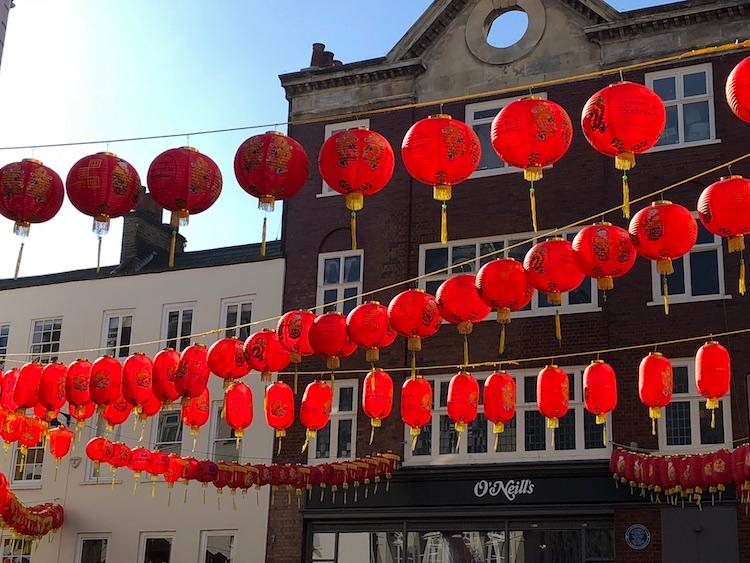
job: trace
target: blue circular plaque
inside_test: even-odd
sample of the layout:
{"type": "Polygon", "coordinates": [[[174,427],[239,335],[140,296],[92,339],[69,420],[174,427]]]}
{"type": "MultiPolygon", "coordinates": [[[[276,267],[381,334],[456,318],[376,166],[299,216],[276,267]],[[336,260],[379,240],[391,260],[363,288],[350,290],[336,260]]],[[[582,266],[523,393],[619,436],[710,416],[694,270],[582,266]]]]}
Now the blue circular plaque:
{"type": "Polygon", "coordinates": [[[643,524],[633,524],[625,531],[625,540],[627,545],[634,550],[643,550],[650,544],[651,536],[650,531],[643,524]]]}

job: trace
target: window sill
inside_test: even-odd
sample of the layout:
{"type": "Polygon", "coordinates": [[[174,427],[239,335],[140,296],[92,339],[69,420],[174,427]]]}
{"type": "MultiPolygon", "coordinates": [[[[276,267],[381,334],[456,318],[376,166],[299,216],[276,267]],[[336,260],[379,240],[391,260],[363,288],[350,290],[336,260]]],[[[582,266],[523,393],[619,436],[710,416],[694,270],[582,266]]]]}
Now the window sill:
{"type": "Polygon", "coordinates": [[[544,450],[536,452],[505,452],[501,454],[443,454],[436,456],[409,456],[404,459],[403,465],[413,467],[419,466],[452,465],[499,464],[506,463],[529,462],[543,463],[545,462],[579,460],[583,459],[590,460],[609,459],[611,455],[611,447],[592,450],[568,450],[551,452],[544,450]]]}
{"type": "MultiPolygon", "coordinates": [[[[100,485],[112,486],[112,480],[110,475],[109,477],[98,480],[94,479],[88,479],[81,482],[80,484],[86,486],[102,486],[100,485]]],[[[119,478],[115,480],[115,485],[120,485],[124,482],[119,478]]]]}
{"type": "Polygon", "coordinates": [[[335,191],[331,191],[333,192],[327,193],[321,192],[316,194],[315,198],[324,198],[334,196],[339,196],[343,195],[335,191]]]}
{"type": "Polygon", "coordinates": [[[12,481],[9,488],[12,490],[38,490],[42,489],[42,484],[41,480],[36,480],[32,481],[12,481]]]}
{"type": "MultiPolygon", "coordinates": [[[[710,295],[690,297],[678,296],[673,296],[669,295],[669,305],[690,303],[732,299],[732,295],[710,295]]],[[[663,300],[657,301],[649,301],[646,305],[650,307],[655,306],[663,307],[663,300]]]]}
{"type": "Polygon", "coordinates": [[[671,150],[681,149],[698,147],[708,145],[718,144],[722,142],[721,139],[709,139],[705,140],[684,143],[656,146],[648,150],[645,154],[660,152],[671,150]]]}
{"type": "Polygon", "coordinates": [[[677,445],[660,447],[657,451],[653,452],[656,455],[673,455],[678,451],[680,455],[687,454],[703,454],[713,452],[722,449],[732,450],[733,446],[732,441],[715,444],[691,445],[677,445]]]}

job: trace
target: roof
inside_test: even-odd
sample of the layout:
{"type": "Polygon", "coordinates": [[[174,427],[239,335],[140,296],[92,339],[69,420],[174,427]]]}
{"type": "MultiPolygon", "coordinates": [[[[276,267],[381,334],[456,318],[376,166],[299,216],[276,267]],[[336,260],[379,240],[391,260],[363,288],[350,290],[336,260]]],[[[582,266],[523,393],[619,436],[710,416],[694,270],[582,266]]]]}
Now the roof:
{"type": "Polygon", "coordinates": [[[12,279],[0,279],[0,291],[14,289],[81,281],[104,279],[185,270],[199,268],[216,267],[278,259],[283,257],[282,245],[281,241],[269,241],[267,245],[266,256],[261,258],[260,251],[261,245],[257,243],[182,253],[176,256],[174,268],[169,268],[166,256],[159,256],[153,255],[137,272],[127,271],[119,271],[119,265],[103,266],[98,273],[94,268],[12,279]]]}

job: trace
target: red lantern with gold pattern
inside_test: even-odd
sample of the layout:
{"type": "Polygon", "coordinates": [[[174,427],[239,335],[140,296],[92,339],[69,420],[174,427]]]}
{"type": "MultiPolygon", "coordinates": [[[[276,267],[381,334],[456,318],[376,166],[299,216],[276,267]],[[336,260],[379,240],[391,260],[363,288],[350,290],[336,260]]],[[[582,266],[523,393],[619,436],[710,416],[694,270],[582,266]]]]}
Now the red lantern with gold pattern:
{"type": "Polygon", "coordinates": [[[436,300],[439,312],[442,318],[457,326],[459,334],[466,335],[471,334],[473,327],[473,323],[484,320],[490,312],[490,307],[481,299],[476,286],[476,277],[472,274],[458,274],[449,278],[440,285],[436,294],[436,300]]]}
{"type": "Polygon", "coordinates": [[[613,279],[622,276],[630,270],[635,262],[636,252],[628,232],[625,229],[605,222],[584,227],[578,232],[572,243],[576,263],[585,276],[596,279],[598,289],[606,291],[613,289],[614,285],[613,279]]]}
{"type": "Polygon", "coordinates": [[[302,310],[294,310],[284,314],[279,320],[276,331],[280,344],[290,352],[290,361],[296,364],[302,362],[302,357],[312,355],[313,351],[309,341],[309,332],[316,317],[313,312],[302,310]]]}
{"type": "Polygon", "coordinates": [[[29,408],[33,408],[39,401],[39,391],[42,373],[43,369],[42,365],[36,362],[29,362],[20,368],[13,390],[13,400],[18,410],[24,411],[29,408]]]}
{"type": "Polygon", "coordinates": [[[187,226],[190,214],[198,214],[211,207],[220,195],[222,188],[222,176],[219,168],[212,159],[191,147],[182,147],[167,150],[156,157],[149,167],[147,175],[147,183],[153,199],[162,207],[172,212],[171,225],[173,230],[169,256],[169,266],[173,267],[177,232],[180,226],[187,226]]]}
{"type": "Polygon", "coordinates": [[[142,471],[147,471],[151,464],[152,452],[144,447],[137,447],[131,450],[131,458],[128,467],[133,471],[136,482],[140,480],[142,471]]]}
{"type": "Polygon", "coordinates": [[[105,463],[109,461],[113,454],[113,444],[107,439],[103,437],[95,437],[88,442],[86,446],[86,454],[94,463],[96,469],[98,470],[101,463],[105,463]]]}
{"type": "Polygon", "coordinates": [[[350,355],[352,345],[347,328],[347,318],[339,312],[329,312],[316,317],[309,331],[309,342],[315,354],[326,357],[328,369],[338,369],[340,365],[340,358],[350,355]]]}
{"type": "Polygon", "coordinates": [[[395,159],[392,147],[383,135],[365,128],[341,130],[330,136],[324,143],[319,154],[319,167],[322,178],[332,189],[344,195],[346,199],[346,206],[351,212],[352,249],[357,249],[356,226],[356,212],[362,209],[364,204],[364,196],[370,196],[382,190],[390,180],[394,169],[395,159]]]}
{"type": "Polygon", "coordinates": [[[400,334],[408,339],[408,349],[413,352],[421,350],[421,339],[434,335],[439,328],[441,321],[436,300],[434,296],[419,289],[412,289],[401,292],[391,300],[388,309],[388,315],[391,326],[400,334]]]}
{"type": "MultiPolygon", "coordinates": [[[[516,409],[516,383],[514,378],[505,371],[495,371],[485,380],[483,388],[483,395],[484,415],[493,425],[493,432],[496,436],[496,443],[499,438],[499,434],[503,432],[505,426],[514,418],[516,409]]],[[[497,450],[497,442],[494,449],[497,450]]]]}
{"type": "Polygon", "coordinates": [[[391,327],[388,318],[388,309],[377,301],[370,301],[357,306],[347,315],[346,322],[349,336],[352,342],[366,349],[366,361],[373,363],[379,361],[379,349],[392,345],[398,333],[391,327]]]}
{"type": "Polygon", "coordinates": [[[534,182],[542,179],[544,167],[551,166],[561,158],[570,147],[573,132],[572,123],[566,111],[555,102],[534,96],[530,96],[512,102],[503,108],[493,120],[490,138],[493,148],[503,162],[524,170],[524,180],[531,182],[530,193],[533,231],[537,232],[536,206],[534,182]]]}
{"type": "Polygon", "coordinates": [[[370,419],[372,428],[370,442],[371,443],[374,436],[374,429],[380,427],[383,419],[387,418],[391,413],[393,402],[393,382],[391,377],[388,373],[381,369],[372,369],[366,376],[363,382],[362,393],[362,407],[363,411],[370,419]]]}
{"type": "Polygon", "coordinates": [[[195,398],[200,396],[206,389],[210,373],[207,359],[208,351],[205,345],[201,344],[193,344],[184,349],[181,355],[174,383],[176,391],[184,398],[195,398]]]}
{"type": "Polygon", "coordinates": [[[80,359],[71,363],[67,368],[65,389],[66,397],[71,406],[79,407],[91,402],[90,387],[92,365],[87,359],[80,359]]]}
{"type": "MultiPolygon", "coordinates": [[[[596,417],[595,422],[599,425],[606,425],[606,417],[617,406],[617,385],[615,372],[610,365],[601,360],[595,360],[584,370],[583,379],[583,385],[584,405],[587,411],[596,417]]],[[[605,446],[607,442],[606,431],[606,426],[604,426],[602,435],[605,446]]]]}
{"type": "Polygon", "coordinates": [[[747,57],[738,63],[731,71],[727,79],[725,87],[725,93],[728,105],[733,113],[740,119],[750,124],[750,57],[747,57]]]}
{"type": "Polygon", "coordinates": [[[49,430],[49,449],[51,454],[55,459],[58,466],[62,458],[64,458],[70,451],[75,434],[70,430],[62,425],[49,430]]]}
{"type": "Polygon", "coordinates": [[[732,456],[730,452],[724,448],[715,452],[712,457],[712,468],[714,480],[716,484],[716,488],[719,493],[720,500],[727,486],[733,481],[732,472],[732,456]]]}
{"type": "Polygon", "coordinates": [[[14,391],[18,379],[19,369],[17,368],[12,368],[3,375],[2,382],[2,391],[0,394],[0,406],[9,413],[16,411],[18,407],[13,399],[14,391]]]}
{"type": "Polygon", "coordinates": [[[237,442],[238,450],[240,441],[244,434],[244,430],[251,425],[253,418],[253,398],[252,393],[249,387],[243,383],[239,382],[233,382],[227,389],[225,393],[224,404],[226,424],[233,429],[237,442]]]}
{"type": "Polygon", "coordinates": [[[547,293],[548,301],[552,304],[561,305],[561,293],[575,290],[583,281],[585,276],[576,263],[573,248],[570,242],[561,238],[553,238],[534,245],[527,254],[524,261],[528,281],[531,286],[540,291],[547,293]]]}
{"type": "Polygon", "coordinates": [[[4,441],[3,449],[7,452],[10,446],[10,444],[19,440],[20,435],[24,429],[25,421],[25,417],[21,416],[13,416],[15,417],[8,416],[0,427],[0,434],[4,441]]]}
{"type": "Polygon", "coordinates": [[[432,387],[428,381],[420,376],[407,378],[402,387],[401,396],[401,417],[403,422],[410,427],[410,434],[412,437],[412,451],[415,449],[418,438],[422,431],[422,428],[428,424],[432,418],[432,408],[433,402],[432,387]]]}
{"type": "Polygon", "coordinates": [[[271,381],[273,372],[277,372],[286,368],[290,361],[290,354],[281,344],[275,331],[271,329],[265,329],[252,335],[244,342],[244,351],[246,362],[251,369],[261,372],[261,381],[266,382],[271,381]]]}
{"type": "Polygon", "coordinates": [[[313,381],[306,388],[303,395],[300,408],[300,421],[306,428],[306,437],[302,450],[306,449],[310,439],[315,437],[318,431],[327,425],[329,420],[333,398],[332,389],[328,384],[322,381],[313,381]]]}
{"type": "Polygon", "coordinates": [[[48,413],[53,413],[63,407],[66,401],[66,379],[67,369],[65,365],[59,362],[55,362],[46,365],[42,371],[40,380],[38,402],[48,413]]]}
{"type": "Polygon", "coordinates": [[[113,453],[108,463],[112,466],[112,477],[115,481],[118,470],[129,465],[132,459],[132,452],[128,446],[121,442],[115,442],[113,445],[113,453]]]}
{"type": "Polygon", "coordinates": [[[279,439],[279,451],[281,446],[280,439],[286,436],[286,430],[294,423],[295,409],[295,403],[293,390],[290,386],[281,381],[276,381],[266,388],[264,406],[266,420],[269,426],[275,430],[275,437],[279,439]]]}
{"type": "Polygon", "coordinates": [[[569,377],[567,373],[556,365],[548,365],[539,372],[537,379],[537,404],[539,411],[547,420],[547,427],[553,429],[559,428],[559,419],[563,417],[567,414],[569,406],[569,377]]]}
{"type": "Polygon", "coordinates": [[[122,391],[123,398],[132,406],[137,414],[141,412],[143,404],[149,400],[153,395],[152,387],[153,363],[150,358],[143,353],[137,352],[129,357],[124,363],[123,368],[122,391]]]}
{"type": "Polygon", "coordinates": [[[582,111],[582,129],[585,137],[594,149],[603,154],[614,158],[615,168],[623,171],[623,214],[626,219],[630,217],[630,203],[627,171],[635,167],[635,155],[645,152],[657,143],[664,129],[666,122],[666,112],[664,104],[661,99],[655,92],[640,84],[624,81],[607,86],[595,93],[587,102],[582,111]]]}
{"type": "Polygon", "coordinates": [[[22,242],[17,261],[14,277],[18,277],[22,252],[24,243],[23,239],[28,236],[31,224],[46,222],[55,216],[59,211],[62,205],[64,197],[64,185],[58,174],[37,160],[31,159],[25,159],[20,162],[15,162],[0,168],[0,214],[15,222],[13,232],[22,237],[22,242]]]}
{"type": "Polygon", "coordinates": [[[225,380],[225,385],[246,375],[251,370],[245,360],[243,345],[242,341],[235,337],[223,338],[214,343],[208,350],[207,360],[209,368],[212,373],[225,380]]]}
{"type": "Polygon", "coordinates": [[[176,379],[180,361],[180,354],[172,348],[167,348],[157,353],[153,361],[152,384],[153,395],[163,403],[169,404],[181,396],[175,386],[176,379]]]}
{"type": "Polygon", "coordinates": [[[21,422],[21,427],[18,439],[20,453],[25,457],[29,449],[39,445],[42,440],[43,435],[47,427],[45,422],[33,417],[22,417],[21,422]]]}
{"type": "Polygon", "coordinates": [[[402,142],[401,153],[404,164],[410,175],[420,182],[433,186],[433,199],[442,202],[441,241],[444,245],[448,241],[447,224],[447,203],[451,198],[453,186],[465,180],[476,170],[481,158],[481,144],[474,130],[463,122],[453,119],[449,115],[439,114],[417,121],[407,132],[402,142]]]}
{"type": "Polygon", "coordinates": [[[90,401],[79,406],[75,406],[71,405],[70,412],[71,417],[75,418],[77,422],[76,425],[76,431],[78,431],[84,427],[87,420],[92,417],[96,410],[96,405],[90,401]]]}
{"type": "Polygon", "coordinates": [[[190,427],[191,433],[194,437],[200,432],[200,428],[207,423],[210,415],[210,396],[208,388],[204,388],[199,396],[183,401],[181,409],[182,420],[185,425],[190,427]]]}
{"type": "Polygon", "coordinates": [[[639,366],[639,396],[642,403],[649,407],[649,416],[652,420],[652,434],[656,434],[655,424],[657,419],[661,418],[661,409],[667,406],[672,401],[673,381],[673,373],[672,366],[669,360],[658,352],[654,352],[643,358],[639,366]]]}
{"type": "Polygon", "coordinates": [[[142,424],[151,417],[156,415],[160,411],[162,407],[162,403],[152,392],[148,397],[141,405],[141,410],[138,415],[138,419],[142,424]]]}
{"type": "Polygon", "coordinates": [[[129,417],[133,409],[131,404],[120,394],[116,399],[105,406],[101,416],[107,422],[107,430],[111,432],[116,426],[124,423],[129,417]]]}
{"type": "Polygon", "coordinates": [[[701,395],[706,398],[706,409],[711,410],[711,428],[715,428],[715,412],[719,407],[719,400],[729,392],[731,376],[731,363],[728,351],[716,341],[711,341],[701,346],[697,353],[695,360],[695,368],[696,386],[701,395]]]}
{"type": "Polygon", "coordinates": [[[452,377],[449,383],[447,398],[447,410],[449,418],[454,422],[456,432],[458,433],[466,431],[467,425],[475,419],[477,415],[479,396],[479,385],[476,379],[470,374],[466,372],[460,372],[452,377]]]}
{"type": "Polygon", "coordinates": [[[121,395],[122,389],[122,367],[119,361],[111,356],[106,355],[93,362],[91,370],[91,378],[89,388],[92,402],[101,407],[108,405],[121,395]]]}

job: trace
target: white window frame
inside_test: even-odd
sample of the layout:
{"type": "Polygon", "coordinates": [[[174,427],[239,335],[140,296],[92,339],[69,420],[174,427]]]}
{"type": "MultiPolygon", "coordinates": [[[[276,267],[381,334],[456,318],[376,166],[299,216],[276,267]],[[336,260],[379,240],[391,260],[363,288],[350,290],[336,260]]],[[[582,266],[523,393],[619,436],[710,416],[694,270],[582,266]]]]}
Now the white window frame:
{"type": "Polygon", "coordinates": [[[201,530],[200,535],[200,540],[198,558],[198,563],[205,563],[205,554],[208,543],[208,538],[212,536],[232,536],[232,543],[230,555],[230,563],[234,563],[235,561],[237,537],[238,537],[238,530],[201,530]]]}
{"type": "MultiPolygon", "coordinates": [[[[701,409],[705,410],[705,399],[697,390],[695,378],[695,358],[689,358],[669,359],[673,368],[687,368],[688,393],[673,394],[672,402],[690,402],[691,444],[668,445],[666,433],[667,420],[666,415],[666,407],[662,410],[661,417],[657,422],[657,433],[660,452],[668,453],[681,452],[697,453],[714,451],[723,448],[733,449],[733,435],[731,410],[731,391],[720,400],[722,407],[722,419],[724,431],[724,442],[713,444],[700,444],[700,413],[701,409]]],[[[648,415],[644,406],[643,416],[648,415]]]]}
{"type": "Polygon", "coordinates": [[[4,346],[0,345],[0,370],[5,370],[5,357],[7,353],[8,349],[8,345],[10,340],[10,335],[11,323],[0,323],[0,340],[1,339],[5,337],[6,341],[4,346]],[[5,330],[7,330],[7,335],[4,337],[1,334],[5,330]]]}
{"type": "MultiPolygon", "coordinates": [[[[230,441],[234,442],[236,438],[218,438],[218,430],[219,424],[222,419],[221,414],[224,402],[223,399],[211,401],[210,421],[209,458],[216,462],[222,461],[217,458],[215,447],[218,441],[230,441]]],[[[240,450],[235,450],[238,460],[222,460],[228,463],[234,461],[242,461],[242,449],[244,444],[244,440],[240,440],[240,450]]],[[[232,434],[235,432],[230,428],[232,434]]]]}
{"type": "Polygon", "coordinates": [[[316,439],[312,441],[308,448],[308,464],[327,463],[355,459],[356,455],[358,404],[360,399],[358,395],[358,379],[337,379],[334,388],[334,394],[329,423],[330,432],[329,457],[323,458],[316,457],[316,439]],[[338,427],[341,420],[352,420],[351,435],[351,455],[347,457],[339,457],[336,455],[338,451],[338,427]],[[351,411],[339,412],[340,396],[342,388],[352,389],[353,398],[351,411]]]}
{"type": "MultiPolygon", "coordinates": [[[[523,95],[469,104],[465,105],[465,123],[470,126],[473,131],[475,125],[487,124],[491,124],[498,112],[514,101],[528,97],[528,95],[523,95]],[[477,111],[487,111],[488,110],[497,109],[495,116],[476,119],[475,116],[477,111]]],[[[499,168],[493,168],[482,170],[477,170],[468,178],[472,179],[505,174],[522,172],[522,169],[510,166],[503,161],[503,166],[499,168]]],[[[542,92],[533,94],[543,99],[547,98],[546,92],[542,92]]]]}
{"type": "Polygon", "coordinates": [[[21,546],[21,552],[23,552],[23,547],[28,543],[30,548],[30,552],[27,559],[30,563],[33,559],[34,549],[33,540],[14,537],[15,536],[4,536],[2,545],[0,543],[0,558],[4,561],[8,561],[11,563],[21,563],[26,556],[22,554],[19,556],[15,555],[14,551],[16,546],[21,546]],[[11,548],[11,553],[7,556],[11,558],[6,560],[5,551],[5,546],[6,542],[10,542],[11,548]]]}
{"type": "Polygon", "coordinates": [[[678,106],[678,142],[673,144],[653,146],[648,152],[655,152],[720,143],[722,141],[716,138],[715,111],[715,101],[714,97],[712,63],[701,64],[674,68],[645,74],[645,85],[653,90],[654,80],[666,78],[675,78],[675,100],[665,101],[665,107],[678,106]],[[684,129],[683,110],[682,106],[686,103],[700,102],[701,101],[708,101],[709,115],[709,127],[710,135],[708,139],[688,142],[684,141],[685,133],[684,129]],[[702,71],[706,73],[706,94],[685,98],[683,94],[684,90],[684,84],[683,77],[688,74],[694,74],[702,71]]]}
{"type": "MultiPolygon", "coordinates": [[[[696,243],[690,251],[683,256],[685,294],[669,294],[668,298],[670,306],[676,304],[727,299],[731,299],[732,295],[726,293],[723,258],[723,238],[713,234],[715,240],[711,243],[696,243]],[[719,293],[715,294],[695,296],[692,295],[691,267],[689,258],[691,253],[704,251],[716,249],[719,286],[719,293]]],[[[655,260],[651,262],[652,300],[647,303],[648,306],[663,306],[663,298],[661,294],[662,282],[661,275],[657,272],[655,260]]],[[[693,216],[697,218],[697,213],[693,212],[693,216]]]]}
{"type": "Polygon", "coordinates": [[[171,563],[175,561],[173,552],[172,551],[176,534],[175,530],[165,532],[140,532],[137,563],[147,563],[145,560],[146,543],[148,539],[164,539],[169,540],[170,546],[170,555],[169,559],[171,563]]]}
{"type": "Polygon", "coordinates": [[[83,555],[83,545],[84,541],[91,541],[104,540],[106,543],[106,550],[108,553],[111,539],[111,533],[80,533],[77,537],[75,563],[81,563],[83,555]]]}
{"type": "Polygon", "coordinates": [[[64,318],[62,314],[48,317],[33,319],[31,321],[28,351],[29,349],[29,361],[32,361],[37,358],[39,359],[41,363],[50,363],[52,358],[59,358],[59,354],[61,349],[62,339],[62,332],[64,325],[64,318]],[[57,352],[40,352],[36,353],[31,350],[35,345],[33,341],[36,323],[50,321],[56,321],[60,320],[60,338],[57,342],[58,348],[57,352]]]}
{"type": "MultiPolygon", "coordinates": [[[[238,307],[238,315],[241,315],[241,307],[244,305],[249,304],[251,308],[251,321],[253,315],[255,304],[255,294],[248,295],[226,298],[222,299],[221,302],[219,326],[225,331],[225,336],[229,337],[233,335],[239,336],[239,331],[244,329],[232,329],[233,334],[227,335],[226,333],[227,329],[226,320],[228,308],[235,305],[238,307]]],[[[251,332],[251,327],[247,327],[245,330],[249,333],[251,332]]]]}
{"type": "MultiPolygon", "coordinates": [[[[513,233],[487,237],[468,239],[450,240],[447,246],[441,243],[429,243],[420,245],[419,254],[419,276],[426,276],[426,254],[428,250],[435,249],[448,248],[448,265],[451,266],[453,247],[476,244],[475,263],[472,272],[465,272],[476,275],[480,267],[480,252],[481,244],[493,242],[503,242],[506,249],[512,244],[538,237],[537,242],[548,238],[538,233],[513,233]]],[[[599,297],[595,278],[587,278],[591,284],[591,303],[569,304],[569,291],[561,294],[562,304],[558,306],[539,307],[539,292],[535,291],[531,301],[531,310],[513,311],[513,318],[522,318],[554,315],[557,310],[561,314],[572,314],[602,311],[598,301],[599,297]]],[[[457,273],[442,273],[419,280],[419,288],[426,289],[427,282],[438,281],[444,281],[457,273]]],[[[493,255],[490,259],[508,257],[508,250],[493,255]]],[[[565,236],[575,233],[580,229],[571,229],[560,236],[565,236]]],[[[491,312],[484,320],[495,320],[495,313],[491,312]]]]}
{"type": "MultiPolygon", "coordinates": [[[[363,290],[364,264],[364,252],[362,249],[335,252],[319,253],[318,258],[317,295],[317,306],[322,308],[324,304],[324,295],[326,290],[337,289],[337,301],[344,298],[344,290],[353,288],[357,289],[356,305],[361,304],[361,294],[363,290]],[[343,282],[345,257],[360,256],[360,277],[359,282],[343,282]],[[324,284],[325,268],[325,259],[337,258],[340,260],[339,277],[339,283],[335,284],[324,284]]],[[[335,307],[337,312],[343,312],[344,303],[340,302],[335,307]]]]}
{"type": "Polygon", "coordinates": [[[134,309],[125,309],[121,310],[112,310],[104,311],[103,318],[102,327],[101,344],[102,348],[107,348],[106,353],[118,358],[125,358],[129,356],[132,351],[134,309]],[[114,318],[119,318],[116,341],[118,343],[112,348],[107,347],[109,321],[114,318]],[[124,317],[130,317],[131,321],[131,329],[130,342],[126,345],[122,345],[122,335],[123,321],[124,317]],[[127,349],[123,355],[123,348],[127,349]]]}
{"type": "MultiPolygon", "coordinates": [[[[407,445],[404,454],[404,464],[409,466],[483,464],[494,463],[539,462],[587,459],[609,459],[612,450],[610,442],[603,448],[585,448],[585,426],[583,398],[583,372],[587,366],[559,366],[575,378],[574,385],[574,399],[570,401],[568,408],[575,411],[575,431],[576,449],[556,450],[551,447],[552,429],[545,427],[545,450],[525,451],[525,412],[538,410],[536,401],[528,402],[524,401],[524,378],[537,376],[541,368],[514,370],[509,373],[516,379],[516,450],[506,452],[493,452],[494,438],[491,422],[487,421],[488,449],[483,453],[468,453],[467,431],[463,433],[458,453],[439,454],[440,436],[440,415],[447,415],[447,406],[440,407],[440,383],[450,381],[454,374],[441,375],[427,378],[433,387],[433,405],[431,435],[431,455],[416,455],[411,453],[409,427],[404,424],[404,438],[407,445]]],[[[489,376],[491,372],[473,373],[478,380],[483,381],[489,376]]],[[[607,428],[611,430],[611,416],[607,415],[606,422],[607,428]]],[[[478,410],[479,414],[484,412],[484,407],[481,403],[478,410]]]]}
{"type": "Polygon", "coordinates": [[[42,483],[44,479],[44,466],[48,456],[45,450],[43,438],[37,445],[32,448],[28,448],[29,454],[33,450],[37,449],[42,451],[42,460],[41,465],[37,463],[31,464],[28,459],[28,452],[24,466],[24,471],[32,465],[39,466],[39,479],[16,479],[15,476],[20,454],[20,448],[17,442],[13,445],[11,460],[11,475],[10,482],[13,489],[38,489],[42,488],[42,483]]]}
{"type": "MultiPolygon", "coordinates": [[[[183,303],[173,303],[164,305],[162,319],[162,338],[167,346],[169,343],[168,329],[169,323],[169,314],[176,311],[179,312],[178,327],[178,334],[175,338],[175,349],[181,353],[180,344],[180,336],[183,320],[183,311],[189,309],[192,311],[191,327],[190,334],[194,333],[196,329],[196,302],[185,302],[183,303]]],[[[192,338],[189,342],[192,343],[192,338]]]]}
{"type": "MultiPolygon", "coordinates": [[[[355,128],[369,128],[370,124],[370,120],[366,118],[364,119],[354,120],[342,122],[326,124],[324,131],[324,142],[335,133],[344,130],[355,128]]],[[[316,194],[316,198],[343,195],[332,189],[325,181],[321,179],[322,185],[320,193],[316,194]]]]}
{"type": "Polygon", "coordinates": [[[157,414],[152,417],[151,432],[151,436],[150,443],[153,450],[159,449],[160,442],[158,442],[159,430],[162,415],[168,413],[173,414],[177,414],[182,429],[181,438],[179,441],[179,449],[176,453],[181,456],[184,449],[185,427],[183,422],[179,403],[174,403],[170,405],[162,407],[157,414]]]}

